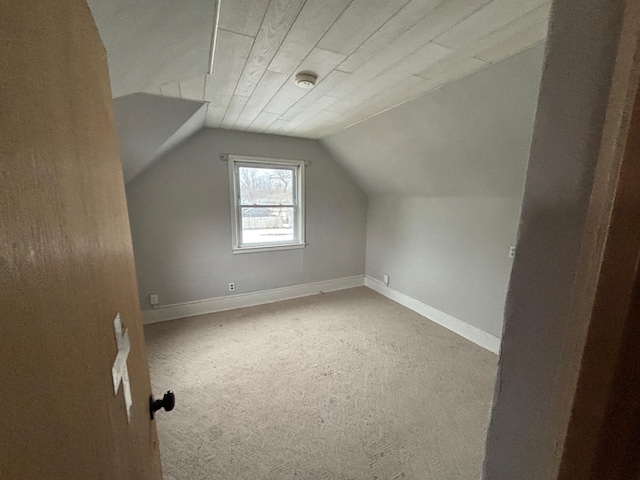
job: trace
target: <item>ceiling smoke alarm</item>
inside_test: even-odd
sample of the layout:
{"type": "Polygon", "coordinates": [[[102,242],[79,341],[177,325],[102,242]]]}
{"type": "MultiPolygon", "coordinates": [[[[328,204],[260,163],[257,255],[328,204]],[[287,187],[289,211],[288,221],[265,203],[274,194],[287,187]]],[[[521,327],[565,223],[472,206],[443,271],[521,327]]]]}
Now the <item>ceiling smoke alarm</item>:
{"type": "Polygon", "coordinates": [[[316,83],[317,79],[317,75],[312,73],[306,72],[302,72],[297,74],[295,80],[295,84],[301,88],[306,89],[310,89],[314,87],[316,83]]]}

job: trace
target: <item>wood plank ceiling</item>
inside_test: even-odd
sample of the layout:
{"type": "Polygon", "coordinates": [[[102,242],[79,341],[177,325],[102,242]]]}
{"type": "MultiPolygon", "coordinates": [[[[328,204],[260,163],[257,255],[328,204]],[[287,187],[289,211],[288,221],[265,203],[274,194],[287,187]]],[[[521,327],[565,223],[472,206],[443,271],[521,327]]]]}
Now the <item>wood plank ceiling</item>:
{"type": "Polygon", "coordinates": [[[149,89],[147,93],[209,102],[206,124],[211,127],[315,138],[324,137],[427,92],[468,75],[543,41],[546,37],[551,0],[221,0],[221,4],[212,74],[195,77],[149,89]],[[311,90],[300,89],[293,81],[299,71],[309,71],[318,75],[318,84],[311,90]]]}

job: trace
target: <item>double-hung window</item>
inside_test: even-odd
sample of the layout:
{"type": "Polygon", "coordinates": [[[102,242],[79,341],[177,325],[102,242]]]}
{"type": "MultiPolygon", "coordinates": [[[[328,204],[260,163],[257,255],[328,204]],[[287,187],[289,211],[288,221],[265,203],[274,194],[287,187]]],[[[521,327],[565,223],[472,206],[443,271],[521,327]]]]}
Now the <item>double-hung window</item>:
{"type": "Polygon", "coordinates": [[[238,253],[285,249],[301,248],[305,246],[304,231],[304,169],[305,165],[304,161],[282,160],[237,156],[229,155],[231,189],[233,252],[238,253]]]}

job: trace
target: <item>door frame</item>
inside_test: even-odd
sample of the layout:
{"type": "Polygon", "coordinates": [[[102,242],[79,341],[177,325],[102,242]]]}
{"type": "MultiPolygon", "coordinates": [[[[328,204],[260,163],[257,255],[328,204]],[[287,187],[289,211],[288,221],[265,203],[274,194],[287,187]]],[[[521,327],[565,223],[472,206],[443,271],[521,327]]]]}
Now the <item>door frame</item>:
{"type": "Polygon", "coordinates": [[[631,0],[626,3],[600,150],[581,248],[573,307],[571,317],[577,324],[589,320],[584,349],[573,354],[580,356],[580,365],[566,437],[560,463],[559,479],[605,478],[609,480],[639,478],[640,466],[640,370],[640,79],[640,2],[631,0]]]}

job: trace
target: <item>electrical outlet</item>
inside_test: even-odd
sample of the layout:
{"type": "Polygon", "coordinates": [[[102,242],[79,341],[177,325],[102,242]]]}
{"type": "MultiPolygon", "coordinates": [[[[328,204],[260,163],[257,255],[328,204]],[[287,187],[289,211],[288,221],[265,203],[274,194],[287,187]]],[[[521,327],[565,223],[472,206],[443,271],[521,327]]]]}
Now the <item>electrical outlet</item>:
{"type": "Polygon", "coordinates": [[[234,290],[235,292],[235,283],[232,282],[228,284],[229,291],[233,292],[234,290]]]}
{"type": "Polygon", "coordinates": [[[383,276],[383,283],[388,286],[389,284],[389,276],[385,274],[383,276]]]}
{"type": "Polygon", "coordinates": [[[509,258],[514,258],[515,256],[516,250],[516,246],[514,245],[510,245],[509,252],[509,258]]]}
{"type": "Polygon", "coordinates": [[[149,301],[152,306],[158,305],[159,301],[159,297],[158,294],[150,294],[149,297],[149,301]]]}

